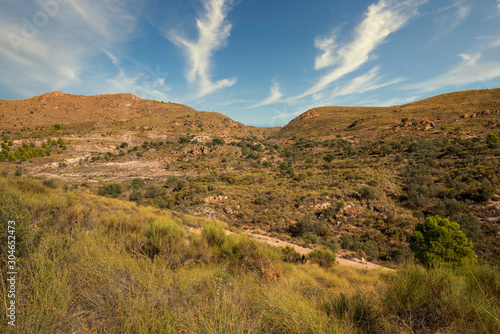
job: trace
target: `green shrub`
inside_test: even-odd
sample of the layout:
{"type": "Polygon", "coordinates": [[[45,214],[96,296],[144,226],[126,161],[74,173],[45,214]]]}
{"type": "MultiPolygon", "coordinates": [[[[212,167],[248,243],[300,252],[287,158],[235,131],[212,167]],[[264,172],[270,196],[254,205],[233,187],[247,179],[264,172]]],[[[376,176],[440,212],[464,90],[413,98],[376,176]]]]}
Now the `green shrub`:
{"type": "Polygon", "coordinates": [[[47,179],[42,182],[44,186],[51,188],[53,188],[53,189],[57,187],[55,179],[49,178],[51,179],[47,179]]]}
{"type": "Polygon", "coordinates": [[[331,161],[335,160],[335,155],[331,153],[329,153],[322,158],[327,162],[333,162],[331,161]]]}
{"type": "Polygon", "coordinates": [[[497,135],[491,133],[487,135],[486,140],[487,145],[491,147],[495,147],[499,145],[500,143],[500,141],[497,135]]]}
{"type": "Polygon", "coordinates": [[[474,261],[474,253],[472,244],[461,230],[458,223],[451,222],[447,219],[437,216],[426,218],[424,223],[418,223],[415,227],[415,233],[410,239],[411,248],[418,260],[426,266],[433,266],[441,262],[457,265],[461,265],[474,261]]]}
{"type": "Polygon", "coordinates": [[[240,234],[232,234],[227,237],[220,248],[221,250],[220,259],[227,263],[235,270],[240,270],[257,273],[260,277],[266,281],[275,281],[281,279],[281,268],[273,264],[273,260],[276,259],[276,255],[266,245],[255,240],[246,235],[240,234]]]}
{"type": "Polygon", "coordinates": [[[305,263],[307,259],[304,254],[303,256],[295,250],[292,246],[287,245],[286,247],[281,249],[282,255],[282,259],[284,262],[295,263],[305,263]]]}
{"type": "Polygon", "coordinates": [[[184,182],[180,179],[174,176],[170,177],[169,177],[166,182],[167,187],[174,190],[175,191],[181,191],[184,186],[184,182]]]}
{"type": "Polygon", "coordinates": [[[226,239],[226,234],[223,225],[213,222],[215,223],[210,223],[206,225],[202,228],[202,237],[207,241],[210,246],[222,246],[226,239]]]}
{"type": "Polygon", "coordinates": [[[359,192],[362,197],[363,198],[367,200],[372,200],[376,198],[376,193],[375,188],[374,188],[370,186],[362,186],[364,187],[360,188],[359,192]]]}
{"type": "Polygon", "coordinates": [[[176,267],[184,261],[184,251],[186,251],[184,239],[185,231],[184,227],[180,225],[176,222],[166,218],[159,218],[150,224],[145,232],[145,236],[147,240],[143,247],[144,252],[151,258],[153,259],[158,256],[162,257],[171,267],[176,267]]]}
{"type": "Polygon", "coordinates": [[[311,243],[312,244],[317,244],[319,241],[319,239],[317,235],[311,232],[308,232],[303,235],[303,239],[307,242],[311,243]]]}
{"type": "Polygon", "coordinates": [[[147,187],[144,194],[145,198],[153,198],[164,195],[165,194],[165,190],[157,185],[156,184],[152,184],[147,187]]]}
{"type": "Polygon", "coordinates": [[[112,183],[105,186],[100,187],[98,191],[98,194],[102,196],[108,196],[117,197],[122,194],[123,190],[123,188],[121,184],[116,183],[112,183]]]}
{"type": "Polygon", "coordinates": [[[144,185],[145,183],[143,179],[139,178],[133,178],[131,182],[131,186],[135,189],[141,189],[144,185]]]}
{"type": "Polygon", "coordinates": [[[220,138],[213,138],[212,142],[214,146],[215,145],[224,145],[225,143],[224,139],[220,138]]]}
{"type": "Polygon", "coordinates": [[[137,189],[133,189],[129,196],[129,200],[138,202],[144,199],[144,195],[142,191],[137,189]]]}
{"type": "Polygon", "coordinates": [[[318,264],[322,267],[328,268],[332,266],[335,262],[335,258],[336,258],[335,254],[329,249],[316,248],[313,252],[309,253],[309,260],[314,263],[318,264]]]}

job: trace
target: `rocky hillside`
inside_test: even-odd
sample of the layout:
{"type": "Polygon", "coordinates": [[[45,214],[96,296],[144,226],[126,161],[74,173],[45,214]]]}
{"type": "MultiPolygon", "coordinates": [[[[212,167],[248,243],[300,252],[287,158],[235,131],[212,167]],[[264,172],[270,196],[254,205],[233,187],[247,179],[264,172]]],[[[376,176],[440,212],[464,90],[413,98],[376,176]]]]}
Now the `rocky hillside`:
{"type": "Polygon", "coordinates": [[[73,133],[83,134],[95,130],[110,132],[118,131],[153,132],[168,134],[174,136],[192,134],[227,135],[232,136],[246,136],[260,133],[259,129],[251,129],[219,113],[198,111],[190,107],[181,104],[141,99],[131,94],[113,94],[89,96],[66,94],[59,92],[52,92],[24,100],[0,100],[0,130],[31,132],[41,129],[48,129],[56,127],[66,129],[73,133]]]}
{"type": "Polygon", "coordinates": [[[497,121],[500,114],[500,89],[455,92],[441,95],[403,105],[387,107],[341,107],[337,106],[313,108],[297,117],[275,135],[279,138],[294,136],[311,138],[326,137],[334,137],[338,135],[362,138],[381,138],[401,135],[401,132],[407,132],[411,130],[432,132],[438,130],[451,130],[459,126],[465,127],[473,134],[480,134],[484,124],[497,121]]]}

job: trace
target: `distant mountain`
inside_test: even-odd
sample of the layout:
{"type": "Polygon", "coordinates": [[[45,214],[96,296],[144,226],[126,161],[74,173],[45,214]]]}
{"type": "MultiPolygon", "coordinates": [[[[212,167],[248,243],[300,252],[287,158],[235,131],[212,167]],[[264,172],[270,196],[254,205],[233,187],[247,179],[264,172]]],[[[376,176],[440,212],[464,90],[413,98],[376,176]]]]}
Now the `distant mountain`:
{"type": "Polygon", "coordinates": [[[419,101],[402,105],[387,107],[348,107],[332,106],[312,108],[294,119],[274,136],[280,138],[295,136],[312,138],[329,137],[338,135],[360,137],[384,137],[411,130],[424,131],[448,130],[461,124],[465,125],[469,131],[481,131],[481,124],[497,120],[500,115],[500,89],[491,89],[487,90],[480,90],[462,91],[440,95],[419,101]]]}
{"type": "Polygon", "coordinates": [[[247,127],[219,113],[198,111],[190,107],[181,104],[141,99],[133,94],[111,94],[90,96],[66,94],[59,92],[53,92],[23,100],[0,100],[0,130],[19,130],[23,128],[27,130],[33,130],[40,127],[47,128],[53,127],[58,124],[73,132],[85,132],[95,127],[101,131],[151,131],[175,135],[200,134],[238,136],[246,136],[262,132],[257,128],[247,127]]]}

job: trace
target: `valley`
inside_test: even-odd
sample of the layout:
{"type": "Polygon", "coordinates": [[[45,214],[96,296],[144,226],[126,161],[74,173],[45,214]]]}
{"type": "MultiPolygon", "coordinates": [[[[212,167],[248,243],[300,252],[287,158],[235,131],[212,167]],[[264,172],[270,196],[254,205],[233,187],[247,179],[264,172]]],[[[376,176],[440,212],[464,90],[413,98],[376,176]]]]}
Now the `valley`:
{"type": "Polygon", "coordinates": [[[30,298],[39,298],[61,312],[52,318],[51,325],[43,323],[43,313],[24,329],[41,332],[113,332],[113,325],[125,332],[155,332],[168,321],[170,332],[189,332],[182,322],[193,321],[200,329],[213,320],[221,332],[426,332],[443,329],[451,333],[468,321],[493,329],[500,323],[485,313],[498,315],[500,236],[500,88],[450,93],[403,105],[387,107],[319,107],[308,110],[283,127],[265,128],[246,126],[219,113],[198,111],[180,104],[141,99],[131,94],[84,96],[55,92],[19,101],[0,100],[0,129],[2,140],[0,159],[2,218],[22,221],[21,253],[32,273],[41,272],[40,281],[26,273],[26,289],[50,290],[50,281],[56,281],[69,297],[23,295],[26,312],[37,313],[28,306],[30,298]],[[411,246],[417,225],[436,215],[458,223],[467,240],[471,241],[477,266],[466,272],[454,267],[421,268],[411,246]],[[437,297],[431,293],[410,311],[403,305],[389,303],[390,298],[400,301],[416,290],[407,282],[427,281],[433,287],[444,277],[457,289],[469,289],[462,294],[472,299],[483,283],[491,290],[483,291],[485,310],[478,319],[472,309],[450,309],[460,303],[443,284],[441,294],[452,301],[444,307],[432,303],[437,297]],[[443,324],[433,321],[424,309],[447,313],[443,324]],[[97,275],[97,285],[84,283],[86,278],[97,275]],[[136,311],[139,315],[135,322],[127,318],[136,311]],[[143,319],[155,316],[149,328],[143,319]],[[73,280],[80,280],[77,289],[70,286],[73,280]],[[63,268],[60,273],[50,271],[52,267],[63,268]],[[165,303],[175,306],[165,312],[165,303]],[[113,324],[115,312],[120,320],[113,324]],[[282,318],[291,320],[280,326],[282,318]]]}

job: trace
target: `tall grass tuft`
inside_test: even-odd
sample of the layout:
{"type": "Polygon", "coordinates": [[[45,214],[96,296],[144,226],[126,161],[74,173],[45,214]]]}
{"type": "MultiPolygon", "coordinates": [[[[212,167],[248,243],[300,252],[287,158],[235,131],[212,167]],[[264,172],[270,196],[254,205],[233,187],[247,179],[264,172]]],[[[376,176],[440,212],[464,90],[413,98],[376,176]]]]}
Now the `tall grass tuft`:
{"type": "Polygon", "coordinates": [[[500,309],[494,301],[498,296],[498,274],[484,274],[485,270],[480,267],[472,267],[468,269],[453,269],[448,266],[438,266],[427,270],[421,267],[411,266],[405,270],[399,271],[395,277],[389,280],[388,288],[384,297],[384,309],[390,314],[395,315],[400,323],[411,328],[415,331],[438,331],[443,329],[457,333],[494,333],[500,331],[500,309]],[[481,285],[480,280],[483,281],[484,289],[481,285]],[[475,272],[480,279],[475,276],[475,272]]]}

